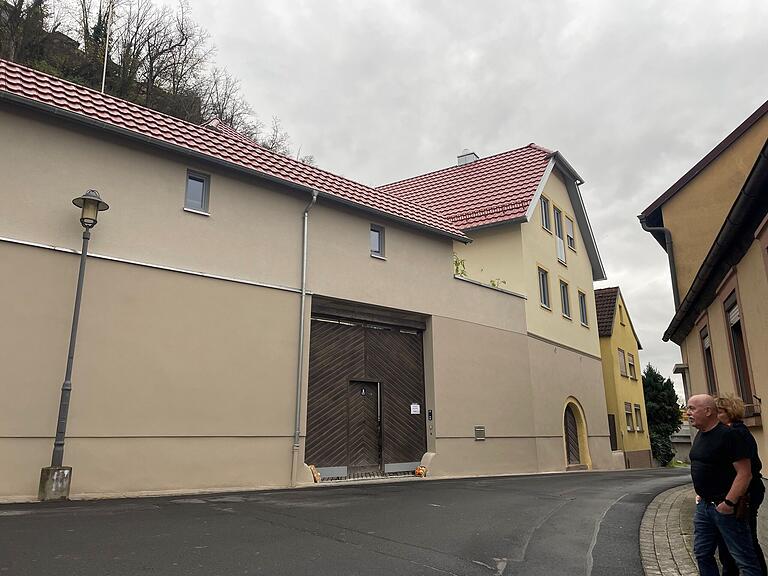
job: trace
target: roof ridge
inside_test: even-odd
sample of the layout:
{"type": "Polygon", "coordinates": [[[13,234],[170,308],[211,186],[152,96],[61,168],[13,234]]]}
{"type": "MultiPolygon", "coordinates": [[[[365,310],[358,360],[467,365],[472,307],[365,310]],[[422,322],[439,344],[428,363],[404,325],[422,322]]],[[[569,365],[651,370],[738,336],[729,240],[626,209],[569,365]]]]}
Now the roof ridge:
{"type": "MultiPolygon", "coordinates": [[[[89,92],[102,99],[115,100],[133,106],[148,110],[167,118],[192,126],[199,128],[209,128],[203,124],[198,124],[140,104],[103,92],[82,84],[44,72],[30,66],[26,66],[6,59],[0,58],[0,67],[4,64],[24,70],[30,70],[35,73],[43,76],[55,82],[64,83],[89,92]]],[[[0,87],[7,91],[7,82],[0,87]]]]}
{"type": "Polygon", "coordinates": [[[507,154],[528,148],[534,149],[549,154],[555,153],[533,143],[527,145],[496,153],[462,165],[454,165],[427,172],[381,185],[376,187],[377,190],[425,177],[434,175],[442,172],[446,172],[480,164],[485,163],[490,160],[507,154]]]}
{"type": "Polygon", "coordinates": [[[103,130],[118,130],[162,146],[172,146],[215,160],[222,161],[236,169],[240,169],[292,186],[321,191],[338,201],[457,238],[467,238],[445,215],[431,208],[294,159],[272,151],[241,135],[236,137],[230,133],[207,126],[193,123],[88,87],[0,58],[0,91],[15,99],[35,103],[54,112],[58,110],[80,121],[97,123],[103,130]]]}

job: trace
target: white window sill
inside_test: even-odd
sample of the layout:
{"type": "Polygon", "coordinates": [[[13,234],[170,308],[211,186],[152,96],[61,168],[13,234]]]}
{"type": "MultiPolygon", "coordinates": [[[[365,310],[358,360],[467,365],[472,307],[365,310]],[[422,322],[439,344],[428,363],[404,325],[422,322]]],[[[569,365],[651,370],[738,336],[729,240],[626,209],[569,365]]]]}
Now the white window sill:
{"type": "Polygon", "coordinates": [[[570,316],[563,313],[562,316],[564,318],[570,321],[572,321],[572,317],[570,317],[570,316]]]}
{"type": "Polygon", "coordinates": [[[371,257],[379,260],[386,261],[387,259],[386,257],[377,254],[371,253],[371,257]]]}
{"type": "Polygon", "coordinates": [[[565,267],[567,267],[567,265],[566,261],[562,260],[559,257],[557,262],[565,267]]]}
{"type": "Polygon", "coordinates": [[[184,206],[183,211],[187,212],[204,216],[210,216],[210,213],[208,212],[197,210],[185,207],[184,206]]]}
{"type": "Polygon", "coordinates": [[[581,326],[585,328],[589,329],[589,325],[583,322],[581,322],[581,326]]]}
{"type": "Polygon", "coordinates": [[[541,308],[546,310],[550,312],[552,311],[550,307],[544,304],[540,304],[540,306],[541,308]]]}

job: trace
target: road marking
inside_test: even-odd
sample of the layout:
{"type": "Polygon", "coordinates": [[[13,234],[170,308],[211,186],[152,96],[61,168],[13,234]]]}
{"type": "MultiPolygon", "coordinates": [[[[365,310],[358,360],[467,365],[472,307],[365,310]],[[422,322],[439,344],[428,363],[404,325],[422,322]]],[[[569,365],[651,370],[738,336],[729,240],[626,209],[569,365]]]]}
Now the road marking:
{"type": "Polygon", "coordinates": [[[626,493],[615,500],[605,509],[596,523],[594,532],[588,551],[586,561],[586,576],[591,576],[594,562],[593,552],[601,525],[609,510],[625,497],[630,494],[626,493]]]}

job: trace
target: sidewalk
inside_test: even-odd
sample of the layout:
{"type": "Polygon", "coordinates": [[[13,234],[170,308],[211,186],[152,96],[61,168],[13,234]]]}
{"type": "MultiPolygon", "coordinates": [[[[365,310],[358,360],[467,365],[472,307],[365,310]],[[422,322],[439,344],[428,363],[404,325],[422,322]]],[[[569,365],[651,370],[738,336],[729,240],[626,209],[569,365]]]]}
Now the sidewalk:
{"type": "MultiPolygon", "coordinates": [[[[659,494],[646,509],[640,528],[640,541],[641,559],[646,576],[697,576],[698,572],[693,555],[693,515],[695,508],[695,495],[691,484],[686,484],[659,494]]],[[[768,550],[765,536],[768,532],[768,515],[761,506],[758,516],[758,536],[763,550],[768,550]]]]}

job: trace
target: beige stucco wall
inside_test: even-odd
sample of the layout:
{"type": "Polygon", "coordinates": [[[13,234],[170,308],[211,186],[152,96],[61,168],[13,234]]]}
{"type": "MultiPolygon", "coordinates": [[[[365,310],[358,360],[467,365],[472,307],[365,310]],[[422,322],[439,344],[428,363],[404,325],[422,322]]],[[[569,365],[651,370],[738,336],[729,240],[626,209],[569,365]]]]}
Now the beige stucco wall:
{"type": "MultiPolygon", "coordinates": [[[[0,110],[1,134],[15,136],[0,138],[0,172],[7,176],[0,193],[6,208],[0,217],[0,270],[0,298],[14,304],[12,314],[0,327],[0,392],[8,401],[0,405],[0,459],[14,470],[0,481],[0,496],[35,496],[40,467],[48,465],[65,362],[78,256],[66,250],[79,249],[81,230],[71,198],[96,187],[110,204],[94,231],[84,294],[65,463],[74,466],[72,495],[137,493],[289,485],[298,335],[301,213],[309,198],[167,154],[6,108],[0,110]],[[210,217],[182,211],[187,168],[211,173],[210,217]],[[222,276],[236,281],[202,277],[183,270],[222,276]],[[285,285],[285,290],[249,284],[285,285]],[[39,158],[46,158],[46,170],[40,170],[39,158]]],[[[313,293],[417,312],[438,318],[437,341],[425,343],[427,398],[441,403],[434,422],[449,422],[464,406],[465,397],[455,392],[472,380],[467,371],[448,372],[429,357],[445,359],[466,336],[497,347],[483,368],[495,378],[508,371],[510,358],[527,358],[524,299],[453,278],[452,240],[320,201],[310,215],[308,288],[313,293]],[[370,258],[368,240],[371,221],[386,225],[386,261],[370,258]]],[[[515,452],[515,458],[491,458],[507,473],[536,467],[515,452]]],[[[527,376],[521,382],[493,381],[518,405],[517,385],[528,388],[527,376]]],[[[498,404],[483,400],[490,421],[499,421],[498,404]]],[[[467,465],[447,442],[439,453],[467,465]]],[[[478,470],[489,469],[485,463],[490,451],[473,463],[478,470]]],[[[302,415],[306,414],[306,361],[302,415]]]]}
{"type": "MultiPolygon", "coordinates": [[[[534,417],[531,410],[532,394],[528,366],[528,349],[524,329],[515,331],[488,328],[475,324],[442,317],[433,317],[431,327],[434,356],[433,360],[435,397],[434,402],[435,417],[434,426],[437,454],[430,463],[430,476],[477,474],[488,474],[535,471],[537,467],[534,417]],[[474,429],[476,425],[485,426],[487,440],[474,441],[474,429]]],[[[477,291],[485,289],[473,286],[477,291]]]]}
{"type": "MultiPolygon", "coordinates": [[[[736,267],[735,272],[738,285],[739,305],[742,312],[742,323],[749,360],[754,391],[757,396],[764,399],[768,393],[768,356],[764,352],[768,347],[768,272],[759,242],[755,241],[736,267]]],[[[720,299],[716,299],[707,309],[706,317],[709,328],[717,386],[720,394],[738,394],[731,355],[725,312],[720,299]]],[[[703,355],[698,327],[694,327],[684,341],[682,347],[690,372],[692,394],[706,393],[707,389],[703,355]]],[[[762,427],[752,427],[751,431],[756,438],[761,451],[768,450],[767,440],[762,427]]],[[[763,406],[763,421],[768,417],[763,406]]]]}
{"type": "Polygon", "coordinates": [[[552,234],[541,226],[540,202],[530,222],[521,224],[524,260],[525,293],[528,297],[526,312],[529,332],[555,341],[583,352],[596,356],[600,354],[591,265],[585,249],[583,239],[565,185],[558,172],[554,169],[543,190],[543,195],[550,199],[550,210],[556,206],[562,210],[564,218],[569,217],[574,220],[576,248],[575,252],[566,246],[566,264],[559,263],[557,256],[556,239],[554,235],[554,221],[552,216],[552,234]],[[549,271],[550,310],[541,306],[539,295],[538,267],[549,271]],[[569,286],[571,319],[565,318],[562,313],[559,282],[562,278],[569,286]],[[587,303],[588,327],[583,326],[580,321],[578,291],[585,292],[587,303]]]}
{"type": "Polygon", "coordinates": [[[533,409],[538,450],[540,471],[562,470],[565,466],[564,421],[564,410],[569,396],[577,401],[585,417],[592,467],[596,469],[615,469],[615,464],[611,455],[604,388],[602,382],[602,365],[599,358],[587,356],[564,348],[556,344],[529,337],[531,379],[533,394],[533,409]]]}
{"type": "MultiPolygon", "coordinates": [[[[298,316],[298,297],[292,293],[91,258],[88,263],[74,369],[65,461],[74,467],[72,494],[208,489],[289,484],[295,393],[288,383],[295,380],[298,323],[284,321],[298,316]],[[264,473],[253,474],[266,464],[264,473]]],[[[0,266],[4,271],[0,299],[8,304],[0,331],[0,459],[7,464],[0,485],[0,496],[35,495],[41,466],[49,465],[61,384],[63,380],[78,260],[76,255],[0,241],[0,266]]]]}
{"type": "Polygon", "coordinates": [[[663,223],[672,233],[676,270],[681,301],[689,289],[724,220],[753,166],[760,150],[768,137],[768,116],[764,116],[695,178],[662,206],[663,223]]]}
{"type": "Polygon", "coordinates": [[[631,320],[620,292],[617,301],[611,337],[600,337],[602,365],[608,411],[615,415],[618,448],[627,452],[650,450],[646,409],[642,381],[642,365],[640,361],[637,341],[633,333],[631,320]],[[642,419],[641,425],[642,431],[635,430],[630,433],[627,429],[624,404],[626,401],[633,405],[633,418],[634,428],[637,428],[634,406],[639,405],[641,409],[642,419]],[[632,378],[621,374],[618,358],[618,347],[625,351],[627,361],[629,353],[634,356],[636,377],[632,378]],[[619,304],[624,308],[624,323],[622,324],[618,308],[619,304]]]}

